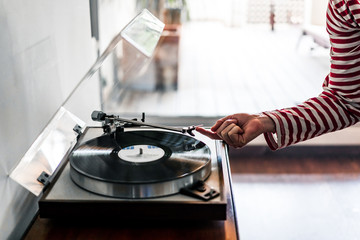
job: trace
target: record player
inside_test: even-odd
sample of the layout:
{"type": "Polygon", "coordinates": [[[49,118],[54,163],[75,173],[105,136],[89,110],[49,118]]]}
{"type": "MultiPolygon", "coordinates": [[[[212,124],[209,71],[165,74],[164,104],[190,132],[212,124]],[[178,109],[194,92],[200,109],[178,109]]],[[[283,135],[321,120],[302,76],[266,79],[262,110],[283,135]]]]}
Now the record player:
{"type": "MultiPolygon", "coordinates": [[[[112,217],[128,219],[193,219],[226,220],[226,200],[223,191],[222,159],[218,153],[221,148],[221,143],[198,138],[189,134],[152,126],[137,126],[143,122],[121,120],[121,124],[116,126],[114,130],[110,130],[110,125],[105,123],[103,127],[88,127],[79,133],[78,141],[70,153],[61,169],[39,202],[40,217],[112,217]]],[[[46,184],[46,177],[38,179],[46,184]]],[[[110,118],[104,116],[104,122],[110,118]]]]}
{"type": "Polygon", "coordinates": [[[104,104],[131,87],[134,82],[134,73],[140,73],[139,66],[144,64],[144,59],[151,57],[164,25],[145,9],[129,23],[113,40],[58,110],[11,174],[11,178],[39,197],[39,214],[41,218],[108,218],[122,220],[148,220],[153,219],[168,220],[172,219],[201,220],[226,220],[227,206],[227,194],[231,191],[228,162],[227,148],[223,142],[209,139],[194,131],[195,127],[181,127],[148,123],[145,119],[145,114],[141,115],[141,120],[125,117],[121,113],[109,114],[94,109],[103,109],[104,104]],[[100,101],[96,102],[93,94],[89,94],[90,90],[100,88],[100,101]],[[124,68],[122,72],[118,69],[120,65],[124,68]],[[120,60],[119,54],[127,61],[120,60]],[[108,82],[103,84],[105,78],[108,82]],[[120,76],[125,79],[119,80],[120,76]]]}

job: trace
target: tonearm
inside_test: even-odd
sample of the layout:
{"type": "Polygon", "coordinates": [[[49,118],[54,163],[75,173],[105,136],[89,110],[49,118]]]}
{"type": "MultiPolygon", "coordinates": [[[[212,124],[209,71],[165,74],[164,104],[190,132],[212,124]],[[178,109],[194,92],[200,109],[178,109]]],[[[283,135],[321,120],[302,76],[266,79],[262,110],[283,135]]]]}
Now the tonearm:
{"type": "Polygon", "coordinates": [[[120,125],[123,126],[126,124],[133,126],[144,126],[174,131],[182,133],[187,133],[192,136],[195,136],[193,132],[194,129],[195,131],[195,126],[191,126],[187,127],[179,128],[153,124],[145,123],[145,113],[142,113],[142,118],[140,122],[136,119],[127,119],[114,115],[109,115],[101,111],[93,111],[91,115],[92,120],[100,122],[103,122],[105,128],[111,129],[112,125],[116,127],[120,125]]]}

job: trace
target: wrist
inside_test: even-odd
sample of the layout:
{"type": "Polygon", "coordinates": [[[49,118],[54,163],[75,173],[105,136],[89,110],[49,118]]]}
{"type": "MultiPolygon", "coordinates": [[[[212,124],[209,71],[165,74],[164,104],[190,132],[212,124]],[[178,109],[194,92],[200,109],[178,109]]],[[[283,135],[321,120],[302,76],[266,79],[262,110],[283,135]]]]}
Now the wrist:
{"type": "Polygon", "coordinates": [[[267,132],[271,132],[274,133],[275,131],[275,124],[273,120],[271,118],[264,114],[259,114],[258,116],[257,114],[257,119],[261,122],[263,130],[263,133],[267,132]]]}

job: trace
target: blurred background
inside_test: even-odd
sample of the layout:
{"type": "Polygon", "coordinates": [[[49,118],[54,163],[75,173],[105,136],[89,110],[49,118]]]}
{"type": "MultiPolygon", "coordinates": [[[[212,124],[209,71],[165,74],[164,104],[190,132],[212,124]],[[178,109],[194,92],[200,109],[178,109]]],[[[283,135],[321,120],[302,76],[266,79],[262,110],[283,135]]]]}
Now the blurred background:
{"type": "MultiPolygon", "coordinates": [[[[98,109],[123,115],[139,116],[143,111],[155,121],[172,125],[181,124],[204,124],[209,127],[218,117],[238,112],[255,113],[294,105],[319,94],[324,79],[329,71],[329,43],[325,25],[327,0],[104,0],[58,0],[50,1],[0,0],[0,108],[2,112],[0,116],[0,192],[2,209],[0,213],[0,239],[20,239],[36,214],[38,199],[11,179],[9,175],[62,106],[87,123],[91,122],[90,115],[93,110],[98,109]],[[111,67],[105,64],[99,73],[93,75],[93,81],[78,85],[94,63],[116,35],[145,7],[166,25],[155,52],[141,69],[132,72],[114,71],[114,66],[120,69],[125,68],[126,47],[117,49],[123,59],[108,58],[111,67]]],[[[359,128],[355,126],[344,134],[337,135],[330,144],[357,144],[359,128]]],[[[319,144],[320,138],[309,144],[319,144]]]]}
{"type": "Polygon", "coordinates": [[[166,24],[162,39],[145,76],[137,82],[136,87],[123,93],[119,102],[104,106],[106,111],[135,113],[144,111],[148,114],[159,116],[222,116],[237,112],[247,112],[252,113],[295,105],[318,94],[321,90],[322,83],[329,70],[329,43],[325,25],[327,1],[295,0],[228,0],[224,1],[214,0],[207,1],[197,0],[176,0],[170,1],[160,0],[158,1],[137,1],[136,8],[147,8],[166,24]]]}

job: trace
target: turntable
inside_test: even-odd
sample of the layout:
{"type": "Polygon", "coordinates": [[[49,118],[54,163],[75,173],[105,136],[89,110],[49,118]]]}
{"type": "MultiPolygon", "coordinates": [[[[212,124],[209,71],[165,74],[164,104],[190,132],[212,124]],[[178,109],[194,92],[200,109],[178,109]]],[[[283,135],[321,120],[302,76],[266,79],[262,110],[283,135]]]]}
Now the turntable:
{"type": "MultiPolygon", "coordinates": [[[[131,219],[189,219],[226,220],[226,201],[223,191],[222,159],[220,154],[216,154],[220,148],[221,142],[205,141],[193,136],[192,127],[186,128],[173,128],[146,124],[146,122],[123,119],[113,115],[108,115],[94,110],[93,119],[103,121],[103,127],[87,127],[82,133],[79,127],[75,129],[79,133],[77,143],[68,155],[65,163],[39,202],[40,217],[52,218],[59,217],[113,217],[131,219]]],[[[38,180],[46,184],[46,176],[38,180]]]]}

